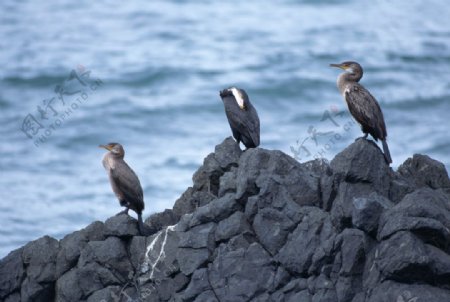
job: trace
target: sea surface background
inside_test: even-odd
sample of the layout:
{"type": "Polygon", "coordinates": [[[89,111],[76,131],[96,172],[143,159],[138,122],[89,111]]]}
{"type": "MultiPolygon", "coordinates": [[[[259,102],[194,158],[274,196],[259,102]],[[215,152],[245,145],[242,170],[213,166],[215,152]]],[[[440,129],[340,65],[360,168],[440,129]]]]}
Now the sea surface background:
{"type": "Polygon", "coordinates": [[[375,95],[383,109],[389,136],[388,140],[395,168],[414,153],[427,154],[450,167],[450,7],[446,1],[342,1],[334,0],[311,1],[131,1],[127,3],[114,1],[10,1],[0,1],[0,153],[0,257],[30,241],[46,234],[59,238],[96,220],[104,220],[122,210],[111,191],[101,160],[104,152],[96,145],[116,140],[125,146],[127,161],[139,176],[144,190],[146,205],[145,215],[171,207],[184,190],[192,184],[191,177],[209,152],[231,134],[218,93],[220,89],[235,85],[245,89],[261,117],[261,148],[279,149],[303,162],[321,156],[330,159],[362,134],[346,112],[346,107],[334,84],[340,71],[327,66],[350,59],[360,62],[366,71],[361,82],[375,95]]]}

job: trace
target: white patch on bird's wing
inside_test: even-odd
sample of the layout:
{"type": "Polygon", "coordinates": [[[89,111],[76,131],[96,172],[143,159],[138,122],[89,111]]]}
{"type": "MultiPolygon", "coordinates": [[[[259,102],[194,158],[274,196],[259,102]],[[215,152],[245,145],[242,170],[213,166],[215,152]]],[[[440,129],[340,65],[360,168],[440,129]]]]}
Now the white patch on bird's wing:
{"type": "Polygon", "coordinates": [[[244,110],[245,109],[243,96],[242,95],[238,89],[234,87],[230,88],[230,89],[239,107],[244,110]]]}

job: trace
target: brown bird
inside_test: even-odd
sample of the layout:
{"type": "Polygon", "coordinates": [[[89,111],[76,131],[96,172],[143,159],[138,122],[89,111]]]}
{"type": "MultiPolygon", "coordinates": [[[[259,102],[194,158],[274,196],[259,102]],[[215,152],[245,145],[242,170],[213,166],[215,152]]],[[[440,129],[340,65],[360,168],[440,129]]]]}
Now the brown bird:
{"type": "Polygon", "coordinates": [[[392,161],[386,140],[387,138],[387,134],[386,127],[382,111],[377,101],[364,86],[358,83],[363,75],[363,68],[356,62],[348,61],[338,64],[330,64],[331,67],[337,67],[342,69],[345,71],[339,75],[337,81],[337,86],[340,92],[343,96],[348,106],[349,111],[360,125],[366,139],[369,133],[376,141],[380,139],[382,143],[385,160],[389,165],[392,161]]]}
{"type": "Polygon", "coordinates": [[[103,157],[102,163],[109,176],[110,183],[113,191],[120,203],[120,205],[126,208],[125,210],[116,215],[123,214],[123,213],[128,214],[128,210],[130,209],[136,212],[138,216],[138,225],[141,236],[144,232],[144,224],[142,218],[142,212],[144,209],[143,191],[139,179],[135,173],[124,160],[125,151],[120,143],[110,143],[106,145],[100,145],[99,147],[103,148],[109,151],[103,157]]]}

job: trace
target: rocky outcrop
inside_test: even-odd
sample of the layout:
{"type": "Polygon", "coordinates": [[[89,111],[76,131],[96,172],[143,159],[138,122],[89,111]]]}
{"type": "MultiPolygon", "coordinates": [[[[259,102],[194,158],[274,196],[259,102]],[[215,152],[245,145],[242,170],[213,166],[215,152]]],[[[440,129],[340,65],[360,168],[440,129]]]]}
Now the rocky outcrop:
{"type": "Polygon", "coordinates": [[[360,139],[341,152],[330,163],[320,159],[301,164],[284,153],[257,148],[242,152],[232,139],[228,138],[206,157],[203,164],[193,176],[193,185],[176,201],[173,209],[152,215],[145,221],[155,233],[148,237],[138,236],[136,220],[125,215],[110,218],[105,223],[95,222],[83,230],[68,235],[60,241],[46,236],[12,252],[0,262],[0,300],[5,301],[286,301],[336,301],[369,302],[388,301],[401,302],[450,301],[450,182],[444,165],[424,155],[415,155],[403,163],[396,173],[388,167],[381,152],[374,143],[360,139]]]}

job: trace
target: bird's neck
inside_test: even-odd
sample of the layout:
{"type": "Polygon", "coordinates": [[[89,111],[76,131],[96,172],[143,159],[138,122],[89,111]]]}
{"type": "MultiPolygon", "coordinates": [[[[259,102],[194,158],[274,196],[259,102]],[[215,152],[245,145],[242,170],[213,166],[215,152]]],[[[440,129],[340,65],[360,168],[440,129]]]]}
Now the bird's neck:
{"type": "Polygon", "coordinates": [[[341,94],[344,95],[347,88],[349,84],[356,83],[361,79],[361,76],[357,75],[359,74],[344,72],[339,75],[337,79],[337,86],[341,94]]]}
{"type": "Polygon", "coordinates": [[[339,75],[337,79],[337,86],[341,95],[344,95],[348,81],[346,78],[347,73],[343,73],[339,75]]]}
{"type": "Polygon", "coordinates": [[[102,162],[105,169],[110,170],[108,169],[113,169],[119,164],[122,162],[123,162],[123,156],[116,155],[110,152],[109,152],[105,154],[105,155],[102,162]]]}

